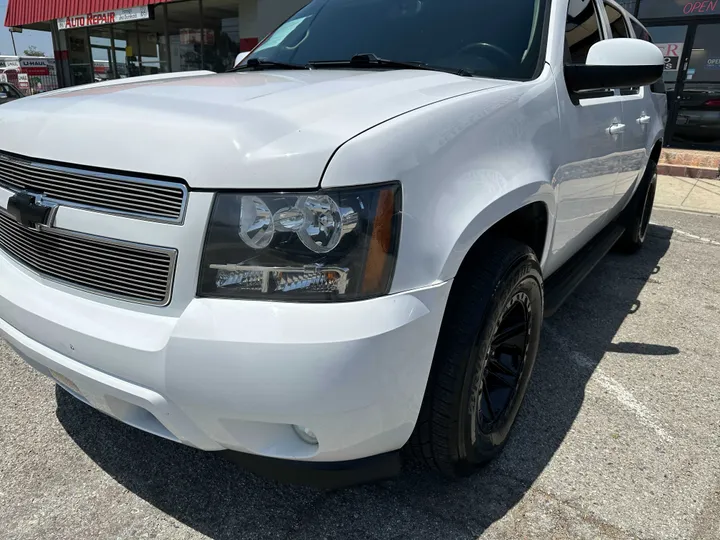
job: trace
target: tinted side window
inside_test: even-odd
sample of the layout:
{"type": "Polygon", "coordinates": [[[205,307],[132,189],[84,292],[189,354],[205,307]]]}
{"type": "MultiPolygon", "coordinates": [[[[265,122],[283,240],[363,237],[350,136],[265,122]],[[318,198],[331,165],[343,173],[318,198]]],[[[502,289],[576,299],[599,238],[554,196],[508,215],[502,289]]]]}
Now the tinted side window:
{"type": "Polygon", "coordinates": [[[650,42],[652,42],[651,36],[648,32],[642,25],[637,22],[633,20],[631,22],[632,26],[637,38],[650,42]]]}
{"type": "Polygon", "coordinates": [[[569,5],[566,23],[566,47],[567,63],[578,64],[584,64],[591,46],[602,40],[599,21],[596,11],[594,1],[580,0],[570,0],[569,5]]]}
{"type": "Polygon", "coordinates": [[[630,36],[625,20],[621,12],[614,7],[608,4],[604,4],[604,5],[611,28],[612,38],[626,38],[630,36]]]}

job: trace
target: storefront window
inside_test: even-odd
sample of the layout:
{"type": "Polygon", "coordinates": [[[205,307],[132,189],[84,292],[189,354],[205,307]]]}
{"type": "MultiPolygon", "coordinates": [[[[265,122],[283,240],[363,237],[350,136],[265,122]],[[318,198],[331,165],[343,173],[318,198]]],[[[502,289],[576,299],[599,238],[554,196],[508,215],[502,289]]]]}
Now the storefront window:
{"type": "Polygon", "coordinates": [[[688,66],[687,81],[702,83],[709,82],[716,83],[720,83],[720,30],[717,25],[704,25],[698,26],[688,66]]]}
{"type": "Polygon", "coordinates": [[[256,44],[311,0],[174,0],[169,2],[149,6],[149,17],[113,24],[98,24],[94,26],[70,27],[60,31],[67,43],[72,85],[145,75],[206,69],[221,73],[233,67],[238,53],[250,51],[256,44]]]}
{"type": "Polygon", "coordinates": [[[138,76],[141,74],[137,53],[139,47],[137,38],[136,23],[126,23],[113,26],[113,31],[115,46],[115,57],[119,77],[124,78],[138,76]]]}
{"type": "Polygon", "coordinates": [[[240,34],[238,12],[238,6],[234,3],[230,3],[226,0],[203,0],[203,21],[205,30],[204,53],[204,67],[215,72],[223,72],[232,67],[235,59],[240,50],[240,34]]]}
{"type": "Polygon", "coordinates": [[[643,19],[689,17],[713,15],[720,15],[720,0],[640,0],[638,16],[643,19]]]}
{"type": "Polygon", "coordinates": [[[117,78],[117,72],[112,45],[111,31],[109,26],[98,26],[89,28],[91,50],[93,65],[94,81],[99,82],[117,78]]]}
{"type": "Polygon", "coordinates": [[[75,30],[67,30],[66,35],[68,50],[68,58],[70,71],[71,81],[73,85],[88,84],[94,82],[93,65],[91,62],[90,47],[87,33],[85,29],[77,29],[75,30]]]}
{"type": "Polygon", "coordinates": [[[170,58],[173,72],[198,70],[202,69],[202,58],[200,5],[198,0],[184,2],[173,2],[166,4],[168,35],[170,58]]]}
{"type": "Polygon", "coordinates": [[[169,72],[167,38],[165,34],[165,10],[160,6],[156,6],[154,20],[140,21],[137,24],[137,32],[140,61],[142,68],[142,75],[148,75],[169,72]]]}

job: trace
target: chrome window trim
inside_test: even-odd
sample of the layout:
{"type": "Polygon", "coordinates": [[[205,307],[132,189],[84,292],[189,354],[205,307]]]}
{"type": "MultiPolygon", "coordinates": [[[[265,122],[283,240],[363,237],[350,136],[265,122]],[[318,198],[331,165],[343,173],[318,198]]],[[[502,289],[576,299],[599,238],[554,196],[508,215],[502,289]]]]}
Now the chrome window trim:
{"type": "MultiPolygon", "coordinates": [[[[44,200],[59,206],[73,208],[155,222],[177,225],[183,225],[188,202],[189,190],[185,183],[134,177],[111,173],[106,173],[66,166],[55,165],[39,162],[33,159],[17,156],[0,151],[0,164],[4,160],[19,165],[32,168],[60,173],[67,173],[77,175],[90,180],[104,179],[138,185],[146,185],[179,189],[182,193],[182,200],[180,209],[176,218],[172,218],[137,212],[118,210],[101,206],[74,202],[45,196],[44,200]]],[[[14,193],[19,192],[0,178],[0,186],[14,193]]]]}
{"type": "MultiPolygon", "coordinates": [[[[100,243],[165,255],[169,257],[169,269],[166,284],[165,297],[160,301],[155,302],[147,300],[136,299],[126,296],[114,294],[77,284],[39,272],[1,247],[0,252],[17,263],[26,271],[42,279],[57,283],[67,287],[94,295],[139,305],[144,305],[158,307],[167,307],[171,302],[178,255],[178,251],[175,249],[109,238],[96,235],[52,227],[43,224],[38,227],[37,232],[50,231],[50,235],[55,234],[68,237],[94,241],[100,243]]],[[[12,220],[15,219],[0,206],[0,213],[12,220]]]]}

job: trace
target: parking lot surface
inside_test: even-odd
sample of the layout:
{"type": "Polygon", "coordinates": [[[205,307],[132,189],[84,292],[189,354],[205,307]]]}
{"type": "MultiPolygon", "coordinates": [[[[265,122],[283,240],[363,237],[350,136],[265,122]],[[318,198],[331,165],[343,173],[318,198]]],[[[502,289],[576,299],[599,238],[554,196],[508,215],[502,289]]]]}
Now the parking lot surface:
{"type": "Polygon", "coordinates": [[[501,458],[472,478],[453,483],[411,466],[401,477],[380,484],[333,492],[285,486],[251,475],[223,459],[147,435],[107,417],[70,397],[24,364],[4,342],[0,348],[0,539],[141,538],[183,539],[210,538],[364,539],[660,538],[720,539],[720,258],[720,217],[657,209],[646,248],[638,256],[609,255],[545,327],[542,346],[527,398],[512,438],[501,458]]]}

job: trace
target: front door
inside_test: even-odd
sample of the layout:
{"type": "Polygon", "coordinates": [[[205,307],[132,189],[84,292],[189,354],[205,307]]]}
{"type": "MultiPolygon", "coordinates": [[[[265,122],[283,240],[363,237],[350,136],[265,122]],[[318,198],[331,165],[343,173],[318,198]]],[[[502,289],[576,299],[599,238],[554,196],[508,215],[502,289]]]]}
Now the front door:
{"type": "MultiPolygon", "coordinates": [[[[562,131],[572,142],[566,145],[564,163],[556,173],[558,202],[555,232],[553,242],[553,267],[547,270],[551,272],[573,255],[605,226],[613,202],[620,164],[622,159],[623,135],[622,107],[619,92],[612,90],[587,94],[570,99],[565,88],[558,88],[561,98],[562,131]]],[[[569,4],[566,28],[566,63],[584,64],[590,47],[603,38],[602,28],[595,1],[573,0],[569,4]]]]}

